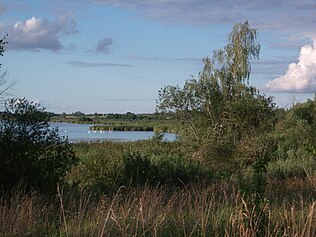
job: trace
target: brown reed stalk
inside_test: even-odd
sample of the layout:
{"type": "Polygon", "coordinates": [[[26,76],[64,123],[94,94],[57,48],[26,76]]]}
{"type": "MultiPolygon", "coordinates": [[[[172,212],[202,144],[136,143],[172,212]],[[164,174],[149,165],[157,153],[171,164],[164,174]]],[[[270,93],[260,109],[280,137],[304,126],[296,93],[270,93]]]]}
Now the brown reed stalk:
{"type": "Polygon", "coordinates": [[[60,203],[61,213],[64,226],[66,235],[67,237],[69,236],[68,233],[67,223],[64,207],[62,194],[60,190],[59,184],[57,184],[57,193],[60,203]]]}

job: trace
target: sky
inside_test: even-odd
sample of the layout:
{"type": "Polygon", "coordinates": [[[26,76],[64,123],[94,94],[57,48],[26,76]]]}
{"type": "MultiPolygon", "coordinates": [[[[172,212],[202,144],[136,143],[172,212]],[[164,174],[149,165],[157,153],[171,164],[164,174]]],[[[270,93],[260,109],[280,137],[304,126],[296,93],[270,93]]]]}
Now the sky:
{"type": "Polygon", "coordinates": [[[316,0],[255,0],[251,1],[233,0],[66,0],[0,0],[0,38],[8,33],[5,55],[0,58],[1,72],[7,72],[6,79],[15,82],[11,95],[15,97],[24,97],[29,100],[37,102],[48,110],[56,113],[80,111],[86,113],[150,113],[154,112],[159,90],[167,85],[183,85],[187,79],[197,78],[203,67],[202,59],[212,55],[213,50],[224,47],[227,42],[228,35],[235,24],[248,20],[251,27],[257,28],[259,34],[258,39],[261,45],[260,60],[252,62],[251,84],[267,95],[271,95],[279,107],[284,107],[313,98],[316,90],[316,0]]]}

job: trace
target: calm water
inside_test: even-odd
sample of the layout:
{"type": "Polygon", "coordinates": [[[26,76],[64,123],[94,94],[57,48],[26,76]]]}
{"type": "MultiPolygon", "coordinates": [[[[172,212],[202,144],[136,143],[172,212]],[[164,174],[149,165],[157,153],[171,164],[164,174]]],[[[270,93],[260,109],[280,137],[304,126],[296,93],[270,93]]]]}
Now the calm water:
{"type": "MultiPolygon", "coordinates": [[[[130,141],[143,140],[150,139],[154,134],[154,132],[130,131],[115,131],[111,132],[107,131],[102,132],[98,131],[90,131],[89,128],[93,125],[87,124],[83,124],[61,123],[50,123],[52,127],[57,127],[61,136],[67,136],[70,142],[89,141],[102,141],[106,140],[123,141],[130,141]]],[[[176,135],[171,133],[164,133],[164,139],[168,141],[173,141],[176,139],[176,135]]]]}

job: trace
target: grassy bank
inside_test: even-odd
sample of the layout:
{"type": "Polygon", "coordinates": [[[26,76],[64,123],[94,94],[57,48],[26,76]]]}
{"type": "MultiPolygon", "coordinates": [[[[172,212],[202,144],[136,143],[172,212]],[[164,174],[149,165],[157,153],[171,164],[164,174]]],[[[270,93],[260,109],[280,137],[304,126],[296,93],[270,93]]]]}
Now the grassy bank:
{"type": "Polygon", "coordinates": [[[9,200],[0,199],[0,222],[1,236],[294,236],[302,236],[311,237],[316,235],[316,203],[311,192],[307,195],[301,195],[298,188],[289,196],[279,195],[287,192],[283,183],[276,183],[268,189],[270,203],[261,206],[259,214],[255,206],[251,205],[251,200],[244,199],[240,194],[237,187],[230,183],[224,182],[218,182],[207,186],[199,185],[190,185],[177,189],[171,189],[167,187],[154,187],[146,186],[139,188],[120,187],[113,195],[98,195],[83,190],[79,193],[62,190],[53,203],[35,193],[27,195],[17,194],[9,200]]]}
{"type": "Polygon", "coordinates": [[[155,124],[160,123],[158,124],[173,123],[176,119],[175,114],[171,113],[170,114],[160,113],[138,114],[131,113],[129,112],[125,114],[84,114],[80,112],[76,112],[71,114],[52,114],[49,119],[53,122],[81,123],[92,124],[114,124],[127,123],[135,125],[136,124],[155,124]]]}
{"type": "Polygon", "coordinates": [[[56,196],[50,197],[36,193],[25,193],[20,190],[16,191],[9,197],[3,196],[0,200],[0,236],[308,236],[316,236],[316,160],[306,159],[299,161],[289,157],[287,161],[276,160],[270,162],[267,170],[264,196],[262,201],[257,204],[255,195],[244,190],[245,186],[251,189],[253,182],[253,171],[250,166],[244,167],[238,175],[223,164],[215,168],[197,160],[192,160],[192,151],[180,142],[165,142],[154,138],[147,141],[117,143],[113,142],[72,144],[73,148],[80,161],[68,174],[66,187],[58,188],[56,196]]]}
{"type": "Polygon", "coordinates": [[[170,127],[172,126],[171,125],[167,126],[158,125],[142,124],[131,124],[125,123],[127,124],[119,125],[94,125],[90,127],[90,130],[105,131],[145,131],[164,132],[175,133],[178,131],[174,128],[175,126],[170,127]]]}
{"type": "Polygon", "coordinates": [[[150,114],[146,115],[133,115],[136,117],[124,117],[124,115],[118,114],[116,118],[113,114],[112,116],[108,115],[87,115],[77,116],[79,115],[52,116],[50,119],[51,122],[61,122],[83,124],[91,124],[90,130],[105,131],[148,131],[163,132],[178,133],[179,127],[174,118],[166,118],[161,115],[150,114]]]}
{"type": "Polygon", "coordinates": [[[246,184],[249,188],[252,184],[252,171],[247,167],[241,172],[242,178],[238,178],[234,172],[229,173],[225,167],[217,167],[217,171],[189,158],[192,154],[179,142],[164,142],[154,139],[147,141],[117,143],[113,142],[73,144],[73,148],[80,161],[67,176],[67,187],[58,189],[56,197],[48,197],[35,193],[26,193],[16,190],[9,198],[4,196],[0,200],[0,236],[308,236],[316,236],[316,165],[313,159],[302,162],[269,162],[264,199],[257,206],[255,198],[251,193],[246,194],[241,187],[246,184]]]}

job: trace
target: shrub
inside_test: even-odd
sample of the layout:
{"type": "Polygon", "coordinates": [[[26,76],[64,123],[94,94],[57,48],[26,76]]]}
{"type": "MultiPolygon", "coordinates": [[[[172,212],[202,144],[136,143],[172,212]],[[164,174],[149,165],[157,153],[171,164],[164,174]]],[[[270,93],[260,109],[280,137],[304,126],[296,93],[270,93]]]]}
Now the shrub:
{"type": "Polygon", "coordinates": [[[192,183],[203,177],[204,180],[212,178],[212,173],[208,170],[203,167],[197,162],[191,159],[177,155],[163,154],[152,158],[152,162],[158,167],[158,173],[157,177],[160,183],[164,184],[168,184],[175,185],[192,183]]]}
{"type": "Polygon", "coordinates": [[[48,122],[49,118],[48,113],[36,103],[30,102],[24,99],[13,99],[7,102],[0,126],[0,184],[2,191],[9,191],[17,186],[21,185],[28,189],[35,189],[41,191],[53,192],[56,188],[56,183],[63,183],[65,174],[75,164],[77,160],[71,148],[66,139],[59,137],[57,129],[51,129],[48,122]]]}
{"type": "Polygon", "coordinates": [[[150,184],[153,185],[169,185],[176,186],[191,183],[197,180],[203,176],[203,179],[211,178],[210,174],[200,166],[199,166],[197,162],[187,158],[177,155],[171,154],[147,155],[143,155],[138,152],[130,152],[123,155],[124,173],[124,179],[125,184],[138,185],[150,184]]]}
{"type": "Polygon", "coordinates": [[[155,182],[153,182],[156,176],[157,171],[157,167],[154,166],[148,156],[141,155],[140,153],[136,151],[137,152],[129,152],[123,155],[123,164],[124,168],[123,181],[125,184],[129,184],[133,186],[136,185],[143,185],[147,183],[149,183],[153,184],[155,182]]]}
{"type": "Polygon", "coordinates": [[[316,161],[314,157],[306,152],[305,153],[299,150],[294,152],[295,151],[291,150],[287,153],[289,153],[289,157],[285,159],[280,159],[270,163],[268,167],[268,176],[272,179],[277,179],[279,180],[295,178],[306,178],[306,172],[311,173],[315,171],[316,169],[316,161]]]}

